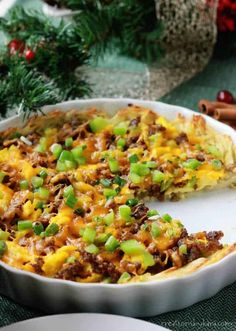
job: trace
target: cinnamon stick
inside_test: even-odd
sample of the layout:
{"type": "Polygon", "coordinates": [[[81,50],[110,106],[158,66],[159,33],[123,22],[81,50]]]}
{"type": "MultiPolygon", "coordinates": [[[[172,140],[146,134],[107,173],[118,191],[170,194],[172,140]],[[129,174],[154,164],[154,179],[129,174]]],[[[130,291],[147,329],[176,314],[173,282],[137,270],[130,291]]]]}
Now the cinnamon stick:
{"type": "Polygon", "coordinates": [[[210,101],[205,99],[201,99],[198,104],[199,111],[204,114],[211,116],[213,115],[216,108],[219,109],[223,108],[227,108],[233,105],[231,105],[221,102],[214,101],[210,101]]]}
{"type": "Polygon", "coordinates": [[[224,107],[220,108],[216,107],[214,110],[213,114],[213,118],[214,118],[221,121],[223,120],[230,121],[236,121],[236,105],[228,105],[228,107],[222,108],[224,107]]]}

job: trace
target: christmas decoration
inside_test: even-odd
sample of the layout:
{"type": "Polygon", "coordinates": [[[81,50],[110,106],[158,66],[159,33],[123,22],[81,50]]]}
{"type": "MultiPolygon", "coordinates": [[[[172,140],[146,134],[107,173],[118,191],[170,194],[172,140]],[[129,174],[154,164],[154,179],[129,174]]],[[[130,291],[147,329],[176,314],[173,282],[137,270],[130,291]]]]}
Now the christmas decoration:
{"type": "Polygon", "coordinates": [[[217,101],[226,103],[231,104],[235,103],[234,102],[234,97],[231,92],[230,92],[226,90],[222,90],[217,93],[217,101]]]}

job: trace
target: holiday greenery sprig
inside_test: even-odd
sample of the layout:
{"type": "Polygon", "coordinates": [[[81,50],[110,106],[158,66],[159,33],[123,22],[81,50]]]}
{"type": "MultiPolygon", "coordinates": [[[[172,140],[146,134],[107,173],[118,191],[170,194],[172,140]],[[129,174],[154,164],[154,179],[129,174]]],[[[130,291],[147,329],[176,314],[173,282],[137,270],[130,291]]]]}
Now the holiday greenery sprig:
{"type": "Polygon", "coordinates": [[[0,29],[12,38],[6,47],[0,53],[0,66],[1,88],[0,86],[1,106],[0,110],[3,115],[14,106],[18,106],[27,116],[32,112],[39,110],[43,105],[71,98],[84,96],[89,94],[90,90],[89,86],[84,79],[78,76],[75,69],[87,63],[89,56],[79,34],[73,24],[61,22],[57,25],[52,24],[49,19],[35,12],[27,12],[20,8],[18,8],[12,12],[10,20],[0,19],[0,29]],[[1,75],[1,67],[3,72],[1,75]]]}
{"type": "Polygon", "coordinates": [[[160,53],[160,39],[162,28],[156,19],[155,6],[155,0],[122,0],[65,0],[61,1],[47,0],[48,3],[69,8],[75,11],[70,22],[62,20],[56,24],[42,14],[35,11],[26,11],[21,8],[17,8],[10,13],[8,19],[0,18],[0,30],[9,35],[9,43],[0,52],[0,76],[1,80],[0,91],[0,111],[3,115],[12,107],[20,107],[27,117],[32,112],[36,112],[43,105],[72,98],[83,97],[90,94],[90,87],[84,78],[79,75],[77,69],[84,66],[92,56],[96,57],[100,56],[110,47],[114,47],[121,53],[148,61],[153,61],[157,59],[160,53]]]}

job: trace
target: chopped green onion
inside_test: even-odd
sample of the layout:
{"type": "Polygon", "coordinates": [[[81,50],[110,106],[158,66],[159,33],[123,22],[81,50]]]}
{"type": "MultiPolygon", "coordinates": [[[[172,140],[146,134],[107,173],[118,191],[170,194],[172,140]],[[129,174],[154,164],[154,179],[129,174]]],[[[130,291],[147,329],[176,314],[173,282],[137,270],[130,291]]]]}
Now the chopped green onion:
{"type": "Polygon", "coordinates": [[[49,224],[45,230],[45,236],[52,236],[56,235],[59,231],[59,227],[58,224],[54,223],[50,223],[52,224],[49,224]]]}
{"type": "Polygon", "coordinates": [[[72,152],[65,150],[63,150],[60,155],[59,160],[60,161],[64,162],[67,161],[74,161],[74,158],[72,152]]]}
{"type": "Polygon", "coordinates": [[[79,159],[79,158],[83,157],[83,153],[87,146],[85,145],[80,145],[82,146],[77,146],[71,150],[71,154],[72,153],[75,160],[79,159]]]}
{"type": "Polygon", "coordinates": [[[130,156],[129,159],[130,163],[137,163],[139,159],[137,155],[135,154],[134,154],[130,156]]]}
{"type": "Polygon", "coordinates": [[[187,253],[187,245],[185,244],[183,244],[179,246],[179,252],[182,254],[186,255],[187,253]]]}
{"type": "Polygon", "coordinates": [[[105,233],[101,233],[103,234],[98,235],[95,240],[96,243],[99,244],[105,243],[109,237],[109,234],[105,233]]]}
{"type": "Polygon", "coordinates": [[[65,161],[64,162],[64,163],[66,167],[67,170],[69,170],[77,168],[77,163],[74,161],[67,160],[65,161]]]}
{"type": "Polygon", "coordinates": [[[95,245],[93,244],[91,244],[85,248],[85,251],[91,254],[98,254],[99,252],[99,248],[95,245]]]}
{"type": "Polygon", "coordinates": [[[120,245],[118,240],[113,236],[110,236],[106,242],[105,245],[105,249],[110,252],[112,252],[120,245]]]}
{"type": "Polygon", "coordinates": [[[74,194],[74,189],[72,185],[67,186],[64,190],[63,195],[64,197],[68,197],[68,195],[73,194],[74,194]]]}
{"type": "Polygon", "coordinates": [[[153,210],[150,210],[147,212],[147,216],[150,217],[154,216],[159,214],[157,210],[151,209],[153,210]]]}
{"type": "Polygon", "coordinates": [[[56,170],[60,172],[64,172],[67,171],[67,167],[65,163],[66,162],[58,161],[57,160],[56,170]]]}
{"type": "Polygon", "coordinates": [[[46,152],[47,146],[47,141],[46,137],[41,137],[39,141],[39,143],[36,147],[36,151],[40,153],[42,153],[46,152]]]}
{"type": "Polygon", "coordinates": [[[162,219],[166,222],[171,222],[172,218],[169,214],[164,214],[162,217],[162,219]]]}
{"type": "Polygon", "coordinates": [[[42,201],[38,201],[35,208],[38,209],[43,209],[44,207],[44,203],[42,201]]]}
{"type": "Polygon", "coordinates": [[[6,173],[2,172],[0,172],[0,183],[2,183],[4,178],[6,175],[6,173]]]}
{"type": "Polygon", "coordinates": [[[119,164],[117,160],[115,159],[111,159],[107,162],[109,163],[109,167],[112,173],[120,172],[119,171],[119,164]]]}
{"type": "Polygon", "coordinates": [[[157,163],[154,161],[148,161],[147,163],[146,161],[146,166],[151,169],[155,169],[157,167],[157,163]]]}
{"type": "Polygon", "coordinates": [[[86,164],[86,160],[87,161],[85,157],[83,156],[80,157],[75,160],[77,161],[79,165],[83,165],[86,164]]]}
{"type": "Polygon", "coordinates": [[[29,186],[29,184],[27,180],[21,180],[19,184],[20,185],[20,189],[23,190],[27,189],[29,186]]]}
{"type": "Polygon", "coordinates": [[[131,219],[131,208],[127,205],[123,205],[119,207],[119,213],[121,218],[127,222],[129,222],[131,219]]]}
{"type": "Polygon", "coordinates": [[[218,158],[220,158],[222,156],[220,150],[215,146],[209,146],[207,150],[209,153],[218,158]]]}
{"type": "Polygon", "coordinates": [[[143,261],[145,267],[152,266],[156,263],[155,262],[153,256],[148,252],[146,250],[144,245],[133,239],[125,241],[120,245],[121,250],[126,254],[131,256],[135,256],[139,255],[142,257],[143,261]]]}
{"type": "Polygon", "coordinates": [[[38,193],[41,199],[45,200],[48,199],[49,195],[50,195],[50,191],[48,189],[41,187],[38,189],[38,193]]]}
{"type": "Polygon", "coordinates": [[[7,249],[7,245],[5,241],[1,240],[0,241],[0,258],[3,256],[7,249]]]}
{"type": "Polygon", "coordinates": [[[70,207],[70,208],[74,208],[78,201],[78,200],[75,196],[74,194],[70,193],[66,198],[66,202],[65,200],[66,205],[70,207]]]}
{"type": "Polygon", "coordinates": [[[140,184],[143,180],[142,177],[134,173],[130,173],[129,175],[129,179],[130,179],[132,183],[136,184],[140,184]]]}
{"type": "Polygon", "coordinates": [[[71,256],[67,258],[66,263],[72,264],[76,262],[76,257],[75,256],[71,256]]]}
{"type": "Polygon", "coordinates": [[[42,186],[44,181],[43,178],[36,176],[34,177],[32,177],[31,182],[34,188],[38,188],[42,186]]]}
{"type": "Polygon", "coordinates": [[[18,231],[22,231],[30,229],[32,229],[32,221],[24,220],[20,221],[19,220],[17,224],[18,230],[18,231]]]}
{"type": "Polygon", "coordinates": [[[85,231],[85,228],[80,228],[79,232],[80,236],[84,236],[83,235],[85,231]]]}
{"type": "Polygon", "coordinates": [[[63,149],[61,145],[56,143],[54,144],[50,147],[50,149],[55,158],[57,159],[59,158],[61,153],[63,149]]]}
{"type": "Polygon", "coordinates": [[[121,148],[122,150],[124,148],[126,144],[126,140],[123,138],[119,138],[121,139],[118,139],[117,143],[117,147],[121,148]]]}
{"type": "Polygon", "coordinates": [[[197,179],[196,176],[193,176],[188,182],[188,186],[192,188],[194,188],[197,183],[197,179]]]}
{"type": "Polygon", "coordinates": [[[211,161],[212,166],[214,169],[215,170],[221,170],[222,168],[222,162],[219,160],[216,159],[211,161]]]}
{"type": "Polygon", "coordinates": [[[33,230],[36,235],[40,235],[44,230],[43,224],[40,222],[37,222],[33,223],[33,230]]]}
{"type": "Polygon", "coordinates": [[[47,173],[43,168],[39,173],[39,176],[44,179],[46,178],[48,174],[47,173]]]}
{"type": "Polygon", "coordinates": [[[127,272],[123,272],[118,281],[118,284],[126,283],[127,282],[131,279],[131,275],[127,272]]]}
{"type": "Polygon", "coordinates": [[[132,239],[125,241],[121,243],[120,247],[122,251],[126,254],[133,256],[133,255],[137,255],[142,254],[145,250],[145,249],[144,245],[140,243],[136,240],[135,239],[132,239]]]}
{"type": "Polygon", "coordinates": [[[126,184],[126,180],[119,176],[115,176],[115,179],[114,177],[113,183],[114,183],[122,187],[126,184]]]}
{"type": "Polygon", "coordinates": [[[104,187],[110,187],[111,185],[111,180],[107,179],[101,179],[100,182],[104,187]]]}
{"type": "Polygon", "coordinates": [[[96,230],[90,227],[86,227],[83,234],[83,238],[86,242],[91,243],[93,243],[95,239],[96,235],[96,230]]]}
{"type": "Polygon", "coordinates": [[[196,159],[189,159],[183,163],[183,167],[185,168],[194,170],[198,168],[201,164],[201,162],[196,159]]]}
{"type": "Polygon", "coordinates": [[[108,120],[102,117],[97,117],[93,119],[92,119],[89,123],[90,128],[93,133],[97,133],[102,131],[108,124],[108,120]]]}
{"type": "Polygon", "coordinates": [[[0,240],[7,240],[10,235],[8,232],[0,230],[0,240]]]}
{"type": "Polygon", "coordinates": [[[11,138],[14,139],[15,138],[19,138],[23,135],[21,133],[16,131],[16,132],[13,133],[11,138]]]}
{"type": "Polygon", "coordinates": [[[117,196],[117,191],[113,189],[105,188],[103,191],[104,196],[108,199],[117,196]]]}
{"type": "Polygon", "coordinates": [[[135,198],[130,198],[132,199],[128,199],[126,202],[126,206],[127,205],[132,207],[138,204],[139,202],[139,200],[135,198]]]}
{"type": "Polygon", "coordinates": [[[160,237],[161,232],[160,228],[156,223],[152,223],[151,226],[151,233],[154,238],[158,237],[159,235],[160,237]]]}
{"type": "Polygon", "coordinates": [[[113,131],[115,135],[119,135],[121,136],[125,135],[127,131],[127,127],[125,127],[123,126],[122,128],[121,124],[117,126],[116,126],[113,131]]]}
{"type": "Polygon", "coordinates": [[[149,174],[150,173],[150,169],[148,168],[146,164],[131,163],[130,170],[131,173],[134,173],[140,176],[145,176],[149,174]]]}
{"type": "Polygon", "coordinates": [[[71,147],[73,144],[73,138],[72,137],[68,137],[67,139],[66,137],[65,144],[66,147],[71,147]]]}
{"type": "Polygon", "coordinates": [[[152,173],[152,179],[154,183],[160,183],[164,180],[165,176],[166,175],[162,172],[158,170],[154,170],[152,173]]]}
{"type": "Polygon", "coordinates": [[[109,226],[110,225],[113,223],[115,218],[114,211],[112,210],[109,214],[105,215],[104,218],[105,224],[109,226]]]}

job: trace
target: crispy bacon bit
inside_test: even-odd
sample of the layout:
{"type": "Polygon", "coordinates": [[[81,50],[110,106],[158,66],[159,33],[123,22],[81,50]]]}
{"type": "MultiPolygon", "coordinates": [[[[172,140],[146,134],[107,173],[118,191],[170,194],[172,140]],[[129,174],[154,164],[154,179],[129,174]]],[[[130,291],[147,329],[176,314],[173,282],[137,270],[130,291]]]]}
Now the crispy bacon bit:
{"type": "Polygon", "coordinates": [[[92,275],[91,274],[91,273],[85,270],[85,266],[78,261],[75,261],[77,262],[71,264],[69,263],[65,263],[60,271],[56,274],[55,278],[75,281],[77,277],[82,278],[86,278],[92,275]]]}
{"type": "Polygon", "coordinates": [[[181,132],[178,137],[175,138],[176,143],[179,145],[183,143],[184,142],[188,142],[188,137],[186,133],[185,132],[181,132]]]}
{"type": "Polygon", "coordinates": [[[149,126],[149,134],[150,136],[155,134],[159,132],[165,132],[166,130],[167,129],[163,126],[159,124],[153,124],[149,126]]]}
{"type": "Polygon", "coordinates": [[[29,196],[30,192],[31,191],[25,190],[27,191],[23,191],[15,192],[12,199],[8,209],[7,210],[3,215],[1,218],[9,223],[17,216],[19,217],[21,214],[21,209],[23,204],[25,203],[29,196]]]}
{"type": "Polygon", "coordinates": [[[205,157],[203,153],[199,153],[196,155],[196,159],[199,161],[204,162],[205,161],[205,157]]]}
{"type": "Polygon", "coordinates": [[[147,213],[149,209],[150,208],[146,207],[143,203],[141,203],[137,205],[132,208],[132,215],[133,217],[141,222],[143,222],[146,218],[147,220],[147,213]]]}

